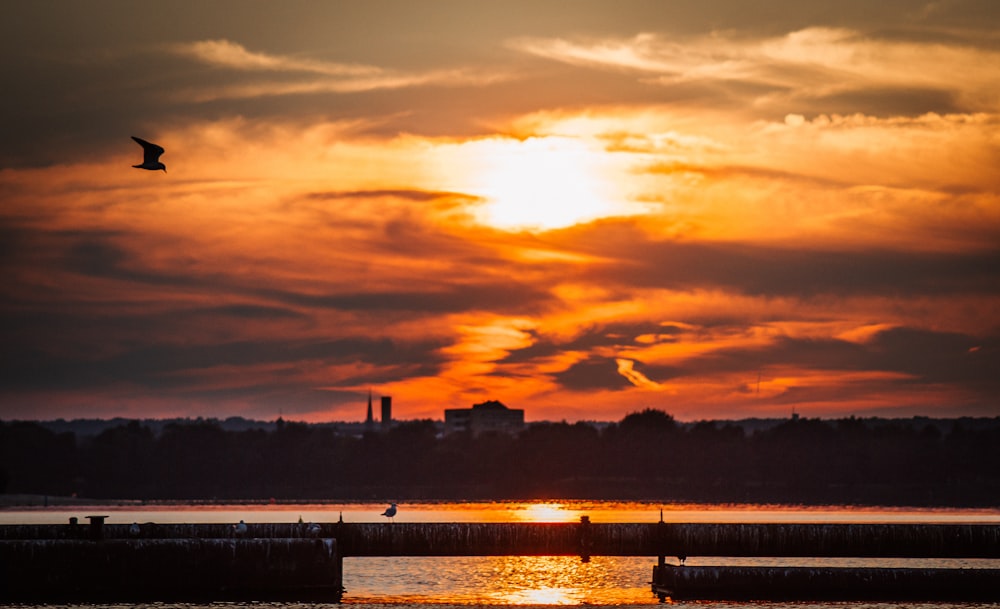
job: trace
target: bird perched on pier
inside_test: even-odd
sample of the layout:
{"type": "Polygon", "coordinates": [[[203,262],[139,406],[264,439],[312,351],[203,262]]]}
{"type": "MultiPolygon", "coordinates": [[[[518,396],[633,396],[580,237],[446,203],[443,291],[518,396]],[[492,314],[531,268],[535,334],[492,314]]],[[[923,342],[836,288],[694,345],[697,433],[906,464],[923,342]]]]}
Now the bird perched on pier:
{"type": "Polygon", "coordinates": [[[386,517],[390,519],[390,521],[394,522],[394,517],[397,512],[397,503],[391,503],[390,505],[381,515],[386,517]]]}
{"type": "Polygon", "coordinates": [[[309,523],[307,527],[307,533],[312,537],[318,537],[321,532],[321,528],[319,524],[313,523],[309,523]]]}
{"type": "Polygon", "coordinates": [[[133,522],[130,527],[129,530],[130,535],[134,537],[139,536],[141,531],[139,525],[135,522],[133,522]]]}
{"type": "Polygon", "coordinates": [[[234,525],[234,534],[241,536],[247,534],[247,526],[245,522],[241,519],[238,524],[234,525]]]}
{"type": "Polygon", "coordinates": [[[131,138],[143,147],[143,163],[131,167],[149,170],[162,170],[166,173],[165,165],[159,161],[159,157],[164,153],[164,148],[158,145],[134,136],[131,138]]]}

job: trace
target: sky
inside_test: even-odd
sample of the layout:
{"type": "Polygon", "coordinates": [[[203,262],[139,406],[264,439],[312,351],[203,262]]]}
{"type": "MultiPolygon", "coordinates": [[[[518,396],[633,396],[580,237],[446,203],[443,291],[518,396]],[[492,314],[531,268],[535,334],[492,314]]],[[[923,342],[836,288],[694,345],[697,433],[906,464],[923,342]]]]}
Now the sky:
{"type": "Polygon", "coordinates": [[[392,396],[395,418],[443,418],[443,411],[494,399],[525,411],[526,420],[618,420],[628,413],[654,407],[684,420],[801,416],[1000,416],[1000,7],[992,0],[791,1],[681,0],[334,1],[82,2],[13,2],[0,26],[0,301],[0,419],[220,417],[340,422],[364,419],[369,393],[392,396]],[[166,172],[135,169],[143,154],[130,135],[159,143],[166,172]]]}

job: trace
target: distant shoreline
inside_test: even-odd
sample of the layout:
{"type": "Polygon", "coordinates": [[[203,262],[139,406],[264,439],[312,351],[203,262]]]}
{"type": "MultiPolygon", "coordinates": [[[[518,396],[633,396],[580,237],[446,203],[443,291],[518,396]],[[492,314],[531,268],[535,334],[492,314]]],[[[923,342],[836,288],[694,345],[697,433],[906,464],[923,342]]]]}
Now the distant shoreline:
{"type": "MultiPolygon", "coordinates": [[[[154,499],[150,500],[136,499],[100,499],[47,495],[21,494],[0,494],[0,509],[6,508],[96,506],[136,507],[147,506],[196,506],[200,505],[213,506],[238,505],[285,505],[356,504],[372,503],[370,501],[333,499],[305,499],[297,500],[247,499],[241,500],[225,499],[154,499]]],[[[437,503],[433,499],[414,503],[437,503]]]]}
{"type": "MultiPolygon", "coordinates": [[[[127,508],[189,506],[270,506],[344,505],[381,503],[381,500],[341,499],[242,499],[154,499],[150,500],[132,499],[98,499],[49,495],[15,494],[0,494],[0,510],[35,508],[86,507],[122,507],[127,508]]],[[[614,498],[594,499],[571,499],[554,497],[543,501],[569,503],[585,503],[590,502],[656,504],[702,507],[707,506],[729,506],[756,507],[762,509],[774,508],[819,509],[829,507],[844,508],[902,510],[998,510],[997,506],[970,504],[952,504],[930,505],[874,503],[814,503],[802,502],[794,503],[772,502],[701,502],[665,500],[661,498],[631,499],[614,498]]],[[[499,498],[485,499],[479,498],[465,500],[443,499],[415,499],[408,502],[422,505],[466,503],[531,503],[543,500],[522,498],[499,498]]]]}
{"type": "Polygon", "coordinates": [[[73,497],[20,494],[2,494],[0,498],[0,508],[21,507],[48,507],[98,505],[131,505],[135,502],[103,500],[93,500],[73,497]]]}
{"type": "Polygon", "coordinates": [[[32,508],[91,505],[126,506],[309,505],[364,501],[443,502],[603,501],[715,505],[862,506],[871,507],[1000,508],[1000,420],[823,420],[794,417],[768,428],[704,422],[684,427],[665,412],[648,408],[602,430],[586,424],[551,423],[528,426],[518,434],[466,431],[443,434],[430,421],[401,422],[391,428],[358,436],[323,427],[285,424],[273,431],[227,431],[217,424],[204,422],[171,426],[159,435],[136,421],[84,438],[73,432],[54,432],[36,424],[0,424],[4,452],[0,473],[0,506],[32,508]]]}

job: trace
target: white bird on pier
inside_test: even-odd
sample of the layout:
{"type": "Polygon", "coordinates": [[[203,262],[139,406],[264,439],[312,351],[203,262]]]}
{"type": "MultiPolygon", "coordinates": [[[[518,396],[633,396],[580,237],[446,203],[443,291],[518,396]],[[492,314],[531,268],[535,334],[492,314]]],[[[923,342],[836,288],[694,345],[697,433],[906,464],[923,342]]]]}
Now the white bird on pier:
{"type": "Polygon", "coordinates": [[[397,512],[397,503],[391,503],[390,505],[381,515],[391,519],[389,520],[394,522],[394,517],[397,512]]]}
{"type": "Polygon", "coordinates": [[[238,524],[234,526],[234,531],[236,534],[241,536],[246,534],[248,529],[246,524],[244,520],[240,520],[238,524]]]}

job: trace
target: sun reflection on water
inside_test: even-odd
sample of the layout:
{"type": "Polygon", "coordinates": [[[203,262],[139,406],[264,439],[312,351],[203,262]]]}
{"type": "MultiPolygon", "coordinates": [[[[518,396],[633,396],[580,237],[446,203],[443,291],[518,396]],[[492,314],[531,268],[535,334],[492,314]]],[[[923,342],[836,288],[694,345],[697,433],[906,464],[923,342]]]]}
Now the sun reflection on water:
{"type": "Polygon", "coordinates": [[[608,587],[609,572],[605,561],[581,562],[580,558],[559,556],[511,556],[495,558],[493,585],[499,587],[489,595],[494,601],[509,604],[545,604],[552,605],[585,603],[593,590],[608,587]]]}
{"type": "Polygon", "coordinates": [[[502,596],[495,601],[518,605],[562,605],[579,604],[575,597],[579,596],[579,590],[571,590],[555,588],[544,588],[542,589],[516,590],[500,595],[502,596]]]}
{"type": "Polygon", "coordinates": [[[390,599],[396,602],[425,602],[430,598],[435,603],[501,605],[533,605],[630,604],[649,603],[652,597],[647,582],[651,563],[648,558],[617,557],[594,557],[588,562],[582,562],[579,557],[561,556],[500,556],[492,557],[413,558],[403,559],[350,559],[345,567],[345,586],[351,603],[390,599]]]}

